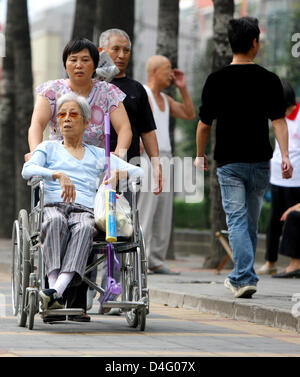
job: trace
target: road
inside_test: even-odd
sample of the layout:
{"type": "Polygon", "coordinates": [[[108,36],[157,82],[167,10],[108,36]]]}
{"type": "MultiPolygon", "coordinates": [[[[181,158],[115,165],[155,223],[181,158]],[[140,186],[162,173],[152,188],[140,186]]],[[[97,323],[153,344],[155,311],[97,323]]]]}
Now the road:
{"type": "Polygon", "coordinates": [[[294,332],[221,317],[189,309],[175,308],[151,303],[150,313],[147,319],[146,331],[142,332],[128,327],[125,317],[121,316],[102,316],[97,314],[97,302],[91,310],[92,322],[88,323],[61,322],[52,325],[46,324],[36,314],[34,330],[30,331],[26,328],[21,328],[16,325],[16,318],[12,315],[11,304],[9,275],[0,272],[0,356],[66,356],[70,357],[87,356],[95,356],[106,357],[110,356],[127,357],[194,357],[227,356],[231,357],[242,356],[300,356],[300,336],[294,332]]]}

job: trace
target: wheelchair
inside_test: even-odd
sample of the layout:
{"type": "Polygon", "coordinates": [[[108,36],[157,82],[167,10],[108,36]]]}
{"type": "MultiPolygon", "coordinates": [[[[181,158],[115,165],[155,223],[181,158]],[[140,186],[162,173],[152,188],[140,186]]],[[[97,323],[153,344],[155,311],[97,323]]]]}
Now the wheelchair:
{"type": "MultiPolygon", "coordinates": [[[[113,308],[118,308],[124,313],[129,326],[144,331],[146,326],[146,317],[149,313],[149,292],[147,286],[147,263],[143,235],[139,222],[136,198],[139,185],[138,181],[133,181],[130,188],[132,199],[132,213],[133,235],[128,239],[118,238],[117,242],[110,244],[105,241],[105,233],[97,231],[93,241],[92,251],[94,258],[93,262],[87,265],[83,279],[89,286],[99,292],[102,313],[113,308]],[[106,260],[107,262],[107,288],[103,289],[88,277],[91,271],[97,268],[106,260]],[[113,276],[116,269],[120,271],[120,283],[116,282],[113,276]],[[119,296],[116,302],[111,298],[119,296]]],[[[42,310],[38,298],[38,293],[41,289],[45,289],[45,272],[41,239],[41,231],[44,203],[44,183],[42,177],[34,177],[27,183],[31,188],[31,210],[29,214],[25,209],[21,209],[13,225],[12,236],[12,253],[11,278],[13,314],[17,317],[17,322],[20,327],[28,327],[31,331],[34,326],[34,316],[39,313],[42,317],[56,315],[80,315],[84,312],[82,308],[71,308],[42,310]]]]}

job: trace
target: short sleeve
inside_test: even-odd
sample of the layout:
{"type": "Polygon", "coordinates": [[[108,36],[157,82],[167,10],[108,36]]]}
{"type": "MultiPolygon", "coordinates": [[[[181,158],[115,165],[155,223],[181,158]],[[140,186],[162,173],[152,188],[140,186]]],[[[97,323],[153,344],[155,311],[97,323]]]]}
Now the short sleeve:
{"type": "Polygon", "coordinates": [[[117,86],[105,82],[101,82],[106,85],[105,86],[104,88],[106,93],[107,99],[107,111],[110,113],[115,110],[118,106],[120,102],[123,102],[126,96],[126,94],[121,91],[117,86]]]}
{"type": "Polygon", "coordinates": [[[207,79],[203,88],[202,95],[202,103],[199,109],[199,117],[201,121],[207,125],[212,125],[213,121],[216,117],[216,92],[214,88],[213,77],[211,74],[207,79]]]}
{"type": "Polygon", "coordinates": [[[281,82],[278,76],[273,73],[271,73],[270,79],[269,90],[268,113],[268,117],[271,121],[285,117],[285,112],[286,108],[285,103],[283,89],[281,82]]]}
{"type": "Polygon", "coordinates": [[[44,97],[48,100],[51,110],[52,118],[56,113],[56,102],[59,97],[69,91],[59,80],[51,80],[39,85],[36,89],[36,93],[44,97]]]}
{"type": "Polygon", "coordinates": [[[145,133],[152,131],[156,129],[156,125],[154,119],[152,109],[151,109],[147,93],[143,86],[141,84],[140,89],[140,94],[141,92],[139,111],[139,117],[138,121],[141,126],[141,132],[147,132],[145,133]]]}

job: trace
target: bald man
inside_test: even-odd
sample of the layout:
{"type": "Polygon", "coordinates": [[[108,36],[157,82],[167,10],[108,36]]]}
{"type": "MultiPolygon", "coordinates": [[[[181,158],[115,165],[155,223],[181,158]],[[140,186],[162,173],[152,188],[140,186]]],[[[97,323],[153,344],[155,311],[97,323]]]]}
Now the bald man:
{"type": "MultiPolygon", "coordinates": [[[[143,192],[143,187],[138,202],[138,206],[140,222],[144,233],[146,251],[148,255],[148,266],[150,271],[159,274],[177,274],[164,265],[170,238],[172,222],[173,192],[173,183],[172,174],[170,175],[170,162],[172,155],[169,128],[169,115],[178,118],[191,120],[195,118],[195,113],[193,103],[186,86],[186,80],[183,72],[177,69],[172,70],[170,60],[163,56],[156,55],[149,58],[146,65],[147,71],[147,85],[144,85],[148,95],[157,129],[156,134],[158,142],[160,159],[162,164],[163,174],[163,190],[158,196],[153,194],[148,188],[148,192],[143,192]],[[182,98],[182,103],[161,92],[171,85],[172,81],[179,90],[182,98]]],[[[148,159],[144,153],[143,158],[148,159]]]]}

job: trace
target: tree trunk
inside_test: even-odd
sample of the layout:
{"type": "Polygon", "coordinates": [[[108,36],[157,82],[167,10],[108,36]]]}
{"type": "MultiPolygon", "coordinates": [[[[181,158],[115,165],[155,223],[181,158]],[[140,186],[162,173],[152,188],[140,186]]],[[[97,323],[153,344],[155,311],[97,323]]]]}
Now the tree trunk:
{"type": "Polygon", "coordinates": [[[6,56],[3,60],[3,69],[0,108],[0,175],[2,178],[0,182],[0,209],[3,221],[0,230],[0,237],[10,237],[13,222],[16,216],[18,211],[22,208],[28,209],[30,204],[30,191],[25,182],[21,176],[21,172],[24,162],[24,154],[29,151],[27,139],[27,134],[33,109],[32,79],[31,60],[31,51],[27,7],[27,1],[19,0],[8,0],[7,5],[6,32],[5,31],[6,47],[6,56]],[[14,64],[18,61],[18,65],[14,64]]]}
{"type": "Polygon", "coordinates": [[[76,0],[76,5],[74,23],[72,37],[73,39],[77,38],[82,37],[86,38],[92,41],[94,40],[94,29],[96,10],[97,0],[76,0]]]}
{"type": "Polygon", "coordinates": [[[14,62],[22,62],[17,65],[14,73],[15,91],[15,125],[14,146],[15,168],[15,188],[16,186],[15,196],[16,210],[18,211],[22,208],[28,209],[30,205],[30,190],[21,175],[22,168],[24,163],[24,154],[29,152],[29,148],[27,140],[28,130],[31,120],[33,108],[33,81],[32,74],[31,51],[30,35],[27,8],[27,1],[19,0],[14,0],[14,18],[15,22],[13,36],[14,34],[14,62]]]}
{"type": "MultiPolygon", "coordinates": [[[[179,1],[159,0],[159,12],[158,27],[156,51],[156,54],[166,56],[170,61],[173,68],[176,68],[178,63],[178,43],[179,21],[179,1]]],[[[167,254],[167,259],[174,259],[174,216],[172,216],[172,228],[171,237],[167,254]]],[[[175,128],[175,119],[170,116],[169,128],[173,155],[175,150],[174,134],[175,128]]],[[[174,99],[176,96],[176,87],[172,84],[165,92],[174,99]]]]}
{"type": "Polygon", "coordinates": [[[127,70],[127,74],[129,77],[133,77],[133,56],[134,32],[135,10],[135,1],[133,0],[119,1],[121,0],[97,0],[97,10],[95,30],[97,42],[98,43],[100,34],[108,29],[112,28],[116,28],[124,30],[129,36],[131,40],[132,46],[132,53],[130,61],[127,70]]]}
{"type": "MultiPolygon", "coordinates": [[[[210,209],[211,223],[211,252],[204,262],[204,268],[214,268],[218,266],[225,252],[223,248],[216,238],[215,233],[220,230],[227,229],[224,210],[223,210],[220,189],[216,174],[216,164],[213,155],[216,140],[215,135],[215,130],[216,124],[214,122],[211,134],[211,148],[210,187],[210,193],[211,205],[210,209]]],[[[214,19],[213,23],[214,27],[213,50],[213,56],[212,71],[215,71],[230,63],[232,55],[227,35],[227,26],[230,19],[233,18],[234,8],[234,0],[213,0],[214,4],[214,19]]]]}
{"type": "Polygon", "coordinates": [[[12,6],[13,0],[8,0],[7,7],[6,25],[5,32],[5,45],[6,55],[3,59],[0,107],[0,195],[0,211],[2,219],[0,229],[0,238],[7,238],[11,236],[12,223],[15,217],[15,172],[14,149],[14,116],[15,112],[14,103],[14,65],[13,42],[13,31],[14,25],[13,10],[12,6]]]}

